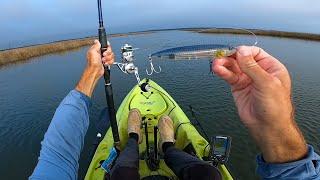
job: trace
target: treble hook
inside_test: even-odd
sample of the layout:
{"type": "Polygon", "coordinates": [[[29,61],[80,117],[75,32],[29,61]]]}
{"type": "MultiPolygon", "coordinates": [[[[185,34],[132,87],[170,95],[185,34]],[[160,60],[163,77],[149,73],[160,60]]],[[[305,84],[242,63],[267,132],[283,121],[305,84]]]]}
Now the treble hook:
{"type": "Polygon", "coordinates": [[[151,72],[148,71],[148,69],[146,69],[147,76],[148,74],[149,76],[153,74],[153,72],[158,73],[160,73],[162,70],[160,66],[158,66],[159,68],[158,72],[157,70],[155,70],[152,60],[151,55],[149,58],[150,68],[150,70],[151,72]]]}

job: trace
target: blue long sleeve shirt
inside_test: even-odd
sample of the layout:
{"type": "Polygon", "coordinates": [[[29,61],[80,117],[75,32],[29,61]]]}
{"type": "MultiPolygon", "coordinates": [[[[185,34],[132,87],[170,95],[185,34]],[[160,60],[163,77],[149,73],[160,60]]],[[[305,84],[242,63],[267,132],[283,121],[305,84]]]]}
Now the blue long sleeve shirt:
{"type": "MultiPolygon", "coordinates": [[[[76,180],[79,166],[78,162],[84,142],[84,138],[89,125],[89,108],[91,105],[91,101],[89,97],[73,89],[64,99],[59,106],[56,111],[49,127],[43,139],[38,163],[29,179],[63,180],[68,179],[76,180]]],[[[257,165],[258,163],[257,173],[264,179],[289,179],[293,180],[310,179],[320,179],[320,157],[314,150],[312,146],[308,146],[308,154],[306,158],[295,162],[280,164],[271,164],[264,161],[261,155],[257,155],[257,165]]]]}
{"type": "Polygon", "coordinates": [[[73,89],[63,100],[57,109],[41,144],[42,145],[37,165],[29,179],[41,179],[52,180],[77,179],[78,170],[79,166],[78,161],[80,157],[80,153],[83,147],[85,134],[86,134],[89,124],[89,108],[91,104],[89,97],[73,89]]]}

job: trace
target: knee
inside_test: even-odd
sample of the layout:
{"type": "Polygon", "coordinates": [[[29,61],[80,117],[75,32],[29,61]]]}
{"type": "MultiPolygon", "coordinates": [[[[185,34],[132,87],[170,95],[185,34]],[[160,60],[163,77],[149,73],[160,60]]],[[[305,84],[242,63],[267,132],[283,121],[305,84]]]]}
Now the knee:
{"type": "Polygon", "coordinates": [[[202,165],[194,165],[194,166],[183,169],[183,170],[180,175],[181,179],[193,179],[212,180],[221,180],[222,178],[220,171],[215,167],[214,166],[201,164],[202,165]]]}

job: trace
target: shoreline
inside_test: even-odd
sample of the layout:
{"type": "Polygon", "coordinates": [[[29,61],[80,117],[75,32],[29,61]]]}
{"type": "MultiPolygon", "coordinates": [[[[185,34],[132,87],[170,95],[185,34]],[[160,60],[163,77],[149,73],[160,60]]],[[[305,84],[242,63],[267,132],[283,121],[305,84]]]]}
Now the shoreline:
{"type": "MultiPolygon", "coordinates": [[[[41,44],[32,45],[8,49],[0,50],[0,67],[6,65],[22,62],[27,61],[33,58],[51,54],[60,53],[64,52],[78,49],[83,47],[88,46],[93,44],[94,39],[98,38],[94,36],[92,37],[88,37],[76,39],[63,40],[57,41],[41,44]]],[[[131,33],[123,33],[107,35],[111,38],[114,37],[120,37],[132,35],[140,35],[152,33],[153,32],[133,32],[131,33]]]]}
{"type": "MultiPolygon", "coordinates": [[[[265,36],[274,37],[285,38],[296,39],[314,41],[320,41],[320,34],[307,33],[297,32],[290,32],[284,31],[270,30],[250,29],[245,29],[254,33],[255,35],[260,36],[265,36]]],[[[197,32],[198,33],[217,34],[232,34],[247,35],[251,35],[247,32],[241,29],[223,28],[191,28],[185,31],[197,32]]]]}
{"type": "MultiPolygon", "coordinates": [[[[26,61],[33,58],[45,55],[64,52],[66,51],[78,49],[93,44],[93,39],[98,38],[94,36],[92,37],[88,37],[82,38],[57,41],[41,44],[27,46],[8,49],[0,50],[0,67],[4,65],[11,64],[19,62],[26,61]]],[[[178,28],[174,29],[168,29],[150,30],[134,32],[114,34],[108,35],[110,37],[120,37],[134,35],[142,35],[147,34],[164,31],[185,31],[198,33],[217,34],[231,34],[248,35],[248,32],[240,29],[224,28],[178,28]]],[[[295,39],[316,41],[320,41],[320,34],[293,32],[270,30],[248,29],[254,33],[258,36],[267,36],[274,37],[295,39]]]]}

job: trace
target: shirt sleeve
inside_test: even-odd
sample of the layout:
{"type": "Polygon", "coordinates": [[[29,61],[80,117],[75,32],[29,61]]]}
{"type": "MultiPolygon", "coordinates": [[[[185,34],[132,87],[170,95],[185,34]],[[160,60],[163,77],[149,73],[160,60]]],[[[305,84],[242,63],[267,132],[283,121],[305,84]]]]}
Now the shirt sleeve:
{"type": "Polygon", "coordinates": [[[320,177],[320,165],[319,167],[320,160],[320,156],[316,153],[311,145],[308,145],[308,153],[306,158],[298,161],[287,163],[280,164],[276,164],[266,163],[262,157],[262,155],[258,155],[256,160],[258,165],[257,172],[263,179],[273,180],[277,179],[278,180],[284,179],[297,180],[305,179],[312,180],[319,179],[320,177]]]}
{"type": "Polygon", "coordinates": [[[53,118],[41,144],[41,148],[40,155],[38,159],[38,163],[29,179],[46,179],[50,180],[57,179],[71,179],[76,180],[79,166],[78,162],[84,142],[84,138],[89,125],[89,115],[88,110],[91,105],[91,101],[89,97],[73,89],[64,99],[56,110],[53,118]]]}

